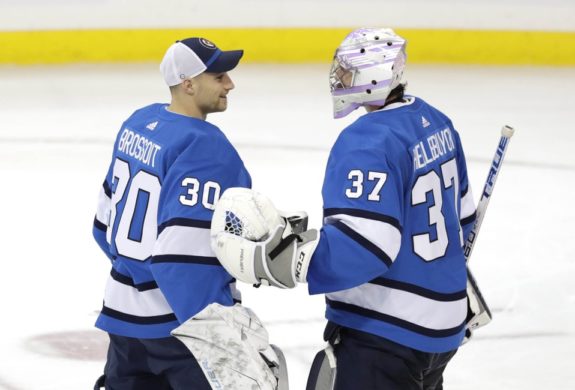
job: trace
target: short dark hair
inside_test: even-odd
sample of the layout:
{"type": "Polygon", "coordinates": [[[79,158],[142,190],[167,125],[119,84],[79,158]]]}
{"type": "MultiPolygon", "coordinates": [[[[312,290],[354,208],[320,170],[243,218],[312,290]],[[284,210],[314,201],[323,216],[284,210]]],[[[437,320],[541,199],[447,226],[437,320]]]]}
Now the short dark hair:
{"type": "Polygon", "coordinates": [[[395,87],[389,94],[387,98],[386,97],[385,105],[388,105],[393,103],[400,102],[403,100],[406,87],[407,83],[401,83],[395,87]]]}

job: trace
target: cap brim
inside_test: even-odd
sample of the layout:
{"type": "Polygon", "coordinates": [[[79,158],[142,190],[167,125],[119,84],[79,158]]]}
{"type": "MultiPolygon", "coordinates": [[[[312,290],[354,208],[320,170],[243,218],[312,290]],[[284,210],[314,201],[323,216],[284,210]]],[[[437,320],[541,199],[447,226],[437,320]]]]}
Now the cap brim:
{"type": "Polygon", "coordinates": [[[222,51],[215,61],[204,71],[206,72],[215,73],[219,73],[226,72],[230,71],[236,67],[243,55],[243,50],[235,50],[231,51],[222,51]]]}

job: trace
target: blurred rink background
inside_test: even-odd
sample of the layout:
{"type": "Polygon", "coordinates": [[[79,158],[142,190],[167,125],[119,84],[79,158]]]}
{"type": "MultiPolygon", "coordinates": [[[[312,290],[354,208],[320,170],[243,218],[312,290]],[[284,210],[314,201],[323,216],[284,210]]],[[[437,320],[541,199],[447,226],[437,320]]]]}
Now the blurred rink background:
{"type": "MultiPolygon", "coordinates": [[[[360,115],[360,110],[341,120],[333,120],[327,79],[332,52],[348,31],[360,26],[391,26],[408,39],[408,92],[427,100],[450,116],[462,137],[477,202],[504,123],[516,129],[470,264],[495,315],[492,324],[477,331],[473,341],[462,347],[445,373],[445,389],[575,389],[575,286],[575,236],[573,232],[575,179],[575,133],[572,94],[575,89],[575,5],[569,0],[549,0],[544,6],[534,1],[404,1],[401,5],[365,0],[350,3],[337,0],[212,2],[166,0],[160,5],[153,1],[65,0],[0,0],[0,205],[3,263],[0,287],[0,390],[64,390],[91,389],[104,364],[107,338],[93,327],[100,306],[110,265],[90,237],[98,192],[109,162],[113,140],[123,120],[140,106],[170,100],[157,67],[165,49],[174,39],[203,34],[224,49],[244,48],[247,54],[239,67],[230,74],[237,87],[229,96],[228,111],[208,117],[233,141],[252,175],[255,189],[269,195],[279,209],[308,211],[311,226],[321,226],[321,186],[329,149],[341,129],[360,115]]],[[[267,326],[271,341],[284,349],[287,359],[292,390],[304,389],[309,367],[322,342],[324,302],[322,296],[308,296],[305,285],[289,291],[241,285],[244,304],[255,310],[267,326]]]]}

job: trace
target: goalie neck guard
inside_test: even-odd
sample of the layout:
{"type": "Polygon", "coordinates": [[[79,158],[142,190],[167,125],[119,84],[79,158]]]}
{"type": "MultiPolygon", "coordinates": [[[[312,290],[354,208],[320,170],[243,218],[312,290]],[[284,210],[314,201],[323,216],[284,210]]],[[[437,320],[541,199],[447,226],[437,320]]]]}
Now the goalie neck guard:
{"type": "Polygon", "coordinates": [[[330,86],[333,103],[334,118],[342,118],[362,105],[384,105],[386,99],[392,90],[400,84],[405,66],[406,56],[406,40],[397,35],[392,29],[370,28],[363,28],[354,31],[347,36],[338,48],[335,53],[330,75],[330,86]]]}

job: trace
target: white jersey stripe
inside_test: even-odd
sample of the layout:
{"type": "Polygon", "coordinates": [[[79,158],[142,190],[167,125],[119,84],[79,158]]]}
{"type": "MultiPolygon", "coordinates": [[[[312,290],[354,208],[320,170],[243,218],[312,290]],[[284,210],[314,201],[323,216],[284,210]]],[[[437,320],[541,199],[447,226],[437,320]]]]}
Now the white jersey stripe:
{"type": "Polygon", "coordinates": [[[470,186],[466,194],[461,199],[461,204],[460,219],[462,220],[472,215],[475,211],[476,210],[472,192],[470,186]]]}
{"type": "Polygon", "coordinates": [[[375,245],[385,253],[392,261],[396,258],[400,248],[401,242],[401,233],[397,228],[390,224],[382,221],[359,217],[346,214],[336,214],[325,217],[324,224],[332,224],[337,221],[341,221],[351,228],[356,232],[375,245]]]}
{"type": "Polygon", "coordinates": [[[327,294],[327,299],[351,304],[397,318],[429,329],[440,330],[454,328],[461,325],[465,319],[467,311],[467,302],[465,297],[455,301],[437,301],[409,292],[379,285],[367,283],[350,289],[327,294]]]}
{"type": "Polygon", "coordinates": [[[119,282],[109,277],[106,287],[104,299],[104,305],[109,308],[120,312],[136,316],[145,317],[157,316],[171,314],[172,310],[159,288],[143,291],[139,291],[133,287],[119,282]]]}
{"type": "Polygon", "coordinates": [[[96,219],[105,226],[109,226],[109,219],[111,207],[111,199],[107,196],[103,187],[102,187],[99,194],[97,207],[96,214],[96,219]]]}
{"type": "Polygon", "coordinates": [[[216,257],[210,246],[210,229],[177,225],[167,227],[162,231],[155,244],[152,256],[172,255],[196,256],[205,257],[216,257]]]}
{"type": "Polygon", "coordinates": [[[236,282],[233,282],[229,284],[231,290],[232,298],[236,301],[241,302],[242,300],[241,290],[237,289],[236,282]]]}

